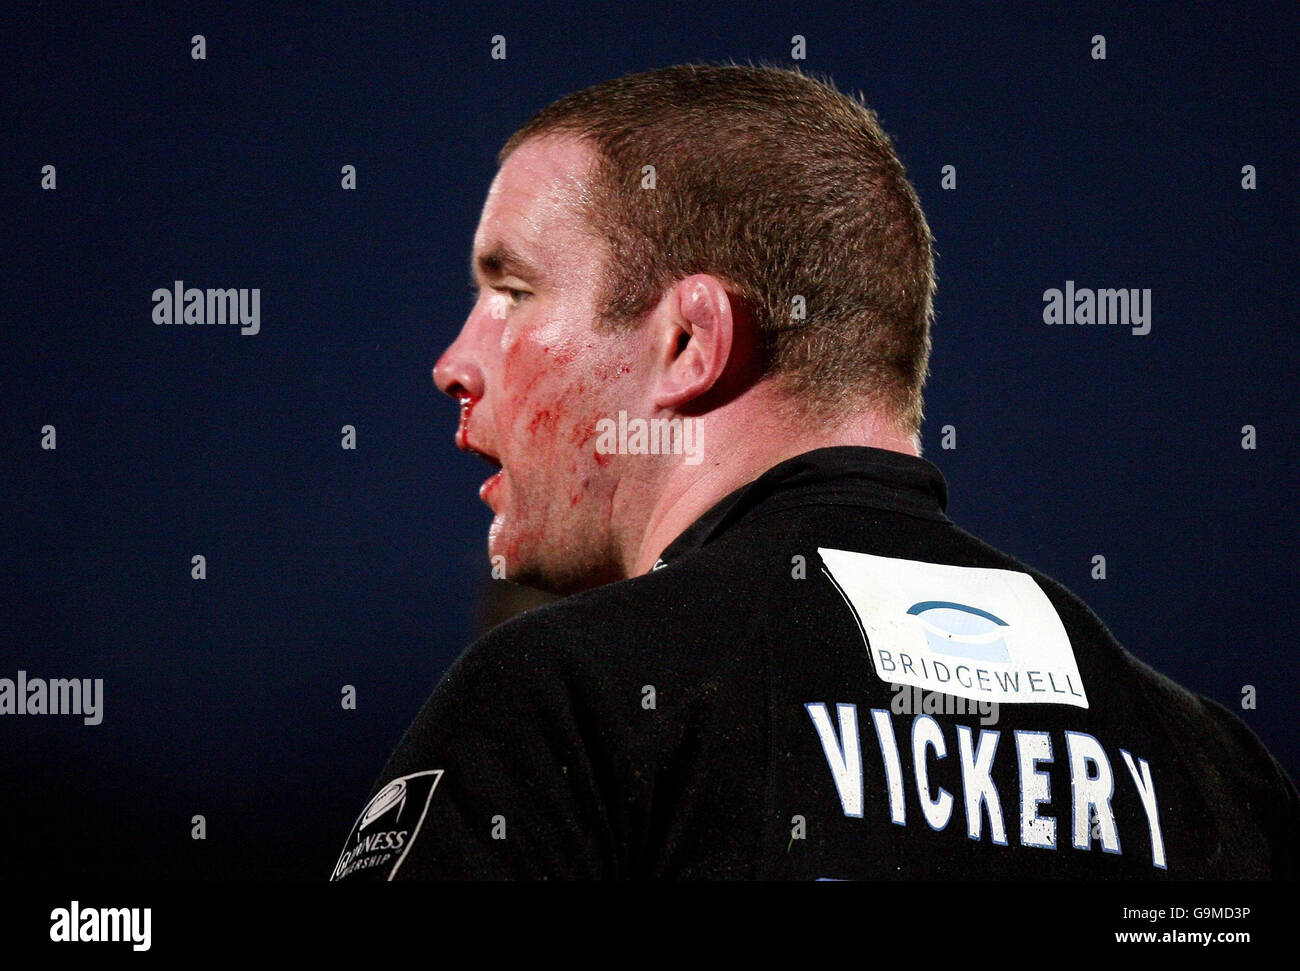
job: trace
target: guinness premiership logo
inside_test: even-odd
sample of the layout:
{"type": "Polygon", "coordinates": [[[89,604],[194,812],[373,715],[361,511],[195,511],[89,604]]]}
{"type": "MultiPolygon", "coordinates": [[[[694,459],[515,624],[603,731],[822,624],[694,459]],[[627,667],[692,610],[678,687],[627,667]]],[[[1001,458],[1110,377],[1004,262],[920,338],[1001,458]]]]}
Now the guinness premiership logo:
{"type": "Polygon", "coordinates": [[[378,867],[386,870],[385,880],[392,880],[408,852],[423,822],[435,788],[444,770],[430,770],[393,779],[371,799],[356,821],[330,879],[335,882],[357,872],[378,867]]]}

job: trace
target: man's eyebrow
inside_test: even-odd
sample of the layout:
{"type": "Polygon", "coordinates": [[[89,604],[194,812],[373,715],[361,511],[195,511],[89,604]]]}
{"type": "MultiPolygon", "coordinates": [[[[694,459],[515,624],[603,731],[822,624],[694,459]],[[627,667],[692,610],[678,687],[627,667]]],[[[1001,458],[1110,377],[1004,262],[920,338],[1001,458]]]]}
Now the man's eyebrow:
{"type": "Polygon", "coordinates": [[[487,278],[495,277],[507,274],[511,274],[532,282],[538,282],[543,275],[537,266],[502,242],[497,242],[490,250],[471,259],[470,278],[472,285],[477,285],[477,271],[487,278]]]}

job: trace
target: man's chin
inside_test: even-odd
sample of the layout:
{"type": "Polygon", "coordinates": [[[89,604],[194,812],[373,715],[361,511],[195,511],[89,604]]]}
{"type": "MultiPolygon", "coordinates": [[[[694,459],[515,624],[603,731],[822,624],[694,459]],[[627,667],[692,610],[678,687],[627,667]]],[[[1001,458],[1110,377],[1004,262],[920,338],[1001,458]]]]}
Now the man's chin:
{"type": "Polygon", "coordinates": [[[558,596],[568,596],[597,588],[624,578],[606,573],[603,577],[590,573],[565,573],[559,574],[537,571],[527,574],[515,582],[558,596]]]}
{"type": "Polygon", "coordinates": [[[570,555],[566,557],[544,558],[533,556],[520,556],[517,550],[513,559],[503,552],[508,546],[505,533],[499,527],[496,519],[489,537],[489,554],[493,567],[493,576],[557,596],[567,596],[623,579],[623,573],[615,568],[598,566],[595,562],[570,555]]]}
{"type": "Polygon", "coordinates": [[[588,571],[581,570],[544,568],[525,563],[514,569],[507,567],[505,578],[512,582],[557,596],[567,596],[600,586],[609,581],[600,579],[588,571]]]}

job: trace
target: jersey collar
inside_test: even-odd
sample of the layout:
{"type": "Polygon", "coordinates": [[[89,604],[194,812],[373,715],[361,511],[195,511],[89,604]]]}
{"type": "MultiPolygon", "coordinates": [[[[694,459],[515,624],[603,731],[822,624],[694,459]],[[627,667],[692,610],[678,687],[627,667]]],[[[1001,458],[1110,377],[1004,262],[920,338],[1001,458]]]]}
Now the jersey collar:
{"type": "Polygon", "coordinates": [[[810,451],[782,462],[728,495],[701,516],[665,549],[651,569],[655,571],[678,557],[703,546],[758,509],[768,510],[803,505],[812,502],[872,506],[943,522],[951,522],[946,515],[948,485],[939,469],[924,458],[868,446],[835,446],[810,451]]]}

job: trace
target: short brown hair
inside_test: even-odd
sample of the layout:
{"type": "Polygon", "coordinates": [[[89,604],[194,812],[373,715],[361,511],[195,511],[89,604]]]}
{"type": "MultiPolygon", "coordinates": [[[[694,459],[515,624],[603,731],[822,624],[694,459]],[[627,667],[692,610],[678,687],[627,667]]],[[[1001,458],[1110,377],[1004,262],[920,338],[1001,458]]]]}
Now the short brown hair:
{"type": "Polygon", "coordinates": [[[629,327],[642,320],[674,282],[695,273],[710,273],[724,280],[748,305],[758,321],[764,373],[820,417],[846,416],[868,402],[909,434],[919,434],[929,353],[934,288],[933,239],[915,191],[876,116],[859,98],[840,93],[831,81],[773,66],[686,64],[625,76],[569,94],[540,111],[512,136],[497,156],[500,164],[525,140],[548,135],[569,135],[591,140],[598,156],[585,218],[610,247],[610,264],[598,299],[604,327],[629,327]],[[655,190],[641,189],[645,164],[655,166],[655,190]],[[804,299],[804,320],[793,313],[799,295],[804,299]]]}

